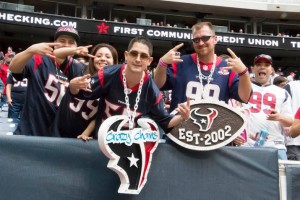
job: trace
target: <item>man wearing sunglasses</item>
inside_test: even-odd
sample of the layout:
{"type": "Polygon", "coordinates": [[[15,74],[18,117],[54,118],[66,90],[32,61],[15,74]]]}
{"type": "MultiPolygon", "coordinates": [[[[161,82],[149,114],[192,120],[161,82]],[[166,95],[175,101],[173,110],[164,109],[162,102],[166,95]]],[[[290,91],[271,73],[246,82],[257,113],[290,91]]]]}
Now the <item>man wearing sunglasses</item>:
{"type": "Polygon", "coordinates": [[[170,108],[170,112],[176,108],[177,104],[186,101],[186,97],[187,85],[193,85],[202,91],[196,91],[196,95],[191,95],[199,99],[213,97],[213,98],[227,102],[230,98],[243,102],[248,102],[251,92],[251,82],[249,76],[248,69],[238,57],[229,48],[228,51],[231,56],[227,61],[215,55],[215,46],[217,43],[217,38],[213,26],[210,22],[201,22],[194,25],[192,28],[193,39],[192,40],[195,53],[181,56],[178,51],[184,44],[180,44],[176,46],[168,52],[160,59],[154,75],[154,79],[158,86],[162,90],[172,90],[172,98],[170,108]]]}

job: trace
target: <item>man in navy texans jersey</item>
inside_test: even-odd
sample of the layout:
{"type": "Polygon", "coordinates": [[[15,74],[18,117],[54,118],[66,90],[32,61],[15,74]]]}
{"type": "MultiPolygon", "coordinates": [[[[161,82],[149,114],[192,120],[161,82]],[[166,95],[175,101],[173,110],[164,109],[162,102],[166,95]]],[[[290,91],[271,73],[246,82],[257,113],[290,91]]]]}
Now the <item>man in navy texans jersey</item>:
{"type": "Polygon", "coordinates": [[[22,80],[24,77],[28,79],[27,93],[22,115],[17,129],[14,134],[19,135],[50,136],[56,136],[48,132],[48,130],[54,119],[58,107],[68,85],[68,80],[81,73],[83,69],[83,65],[79,65],[75,68],[71,67],[71,63],[76,61],[70,57],[66,62],[61,65],[56,65],[54,56],[52,55],[53,49],[64,47],[69,47],[76,46],[79,40],[79,36],[77,30],[71,27],[59,27],[56,32],[53,43],[42,43],[34,44],[15,56],[10,65],[10,69],[13,73],[13,76],[18,80],[22,80]]]}
{"type": "Polygon", "coordinates": [[[8,107],[9,105],[8,112],[8,118],[20,119],[21,112],[22,112],[25,101],[26,94],[27,88],[27,80],[25,77],[22,81],[18,81],[14,78],[13,77],[11,73],[10,73],[8,77],[6,87],[7,101],[8,107]]]}
{"type": "Polygon", "coordinates": [[[160,59],[154,75],[155,82],[161,90],[172,90],[172,95],[171,99],[170,112],[176,108],[177,104],[186,101],[186,96],[193,96],[197,99],[207,98],[212,97],[219,100],[227,102],[232,98],[244,102],[248,102],[251,94],[251,84],[249,76],[248,69],[236,55],[229,48],[228,51],[231,56],[227,62],[223,59],[215,55],[215,46],[217,43],[217,38],[213,26],[210,22],[201,22],[194,25],[192,28],[193,39],[192,40],[195,53],[181,56],[178,50],[184,44],[179,44],[168,52],[160,59]],[[187,91],[187,86],[190,85],[197,90],[195,91],[187,91]]]}
{"type": "MultiPolygon", "coordinates": [[[[180,115],[171,116],[164,108],[164,105],[162,95],[153,80],[146,71],[148,66],[152,63],[153,57],[151,57],[153,49],[151,42],[147,39],[143,37],[136,37],[129,42],[128,50],[124,54],[127,64],[118,65],[114,65],[110,67],[101,69],[94,76],[86,75],[73,79],[70,83],[70,90],[77,98],[86,99],[96,99],[100,98],[98,109],[98,116],[96,120],[98,125],[103,121],[113,115],[126,115],[130,117],[132,121],[131,124],[135,124],[136,120],[142,116],[148,116],[161,126],[165,130],[172,127],[189,118],[189,101],[186,103],[179,104],[177,109],[180,115]]],[[[129,121],[129,128],[134,128],[131,126],[129,121]]]]}

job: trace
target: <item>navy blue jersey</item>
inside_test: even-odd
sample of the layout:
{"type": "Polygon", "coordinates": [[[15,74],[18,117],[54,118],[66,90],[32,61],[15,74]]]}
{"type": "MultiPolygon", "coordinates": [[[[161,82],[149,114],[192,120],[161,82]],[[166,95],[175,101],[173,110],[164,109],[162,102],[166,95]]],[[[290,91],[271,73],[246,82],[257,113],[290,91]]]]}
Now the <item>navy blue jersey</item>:
{"type": "Polygon", "coordinates": [[[98,106],[98,100],[84,100],[76,98],[72,95],[68,89],[61,102],[55,117],[55,119],[50,130],[53,134],[63,137],[75,138],[79,135],[86,129],[89,124],[95,117],[97,112],[98,106]]]}
{"type": "Polygon", "coordinates": [[[11,90],[11,97],[13,102],[21,104],[24,104],[25,100],[25,97],[27,89],[27,85],[28,81],[27,78],[25,78],[21,81],[17,81],[12,75],[11,73],[10,73],[7,80],[7,84],[11,84],[12,85],[11,90]]]}
{"type": "MultiPolygon", "coordinates": [[[[118,115],[126,115],[127,112],[126,107],[122,72],[124,69],[124,65],[115,65],[99,70],[97,74],[96,74],[91,77],[91,86],[92,92],[80,91],[77,97],[81,99],[101,99],[99,102],[98,111],[96,121],[98,125],[104,120],[111,116],[118,115]]],[[[143,116],[147,116],[154,120],[156,123],[166,130],[170,120],[174,116],[170,116],[164,108],[164,105],[161,93],[152,78],[146,73],[143,84],[139,104],[136,115],[135,122],[139,118],[143,116]]],[[[130,108],[133,112],[137,94],[139,84],[134,87],[129,89],[132,91],[128,94],[130,106],[130,108]]]]}
{"type": "Polygon", "coordinates": [[[51,136],[57,136],[48,131],[54,120],[56,112],[68,85],[68,81],[83,70],[83,65],[76,65],[76,67],[71,67],[73,62],[77,62],[71,58],[67,59],[59,68],[55,63],[53,59],[46,56],[41,56],[36,54],[29,60],[24,69],[22,74],[12,74],[17,80],[21,80],[24,78],[28,78],[28,84],[25,104],[23,110],[20,122],[14,134],[19,135],[51,136]]]}
{"type": "MultiPolygon", "coordinates": [[[[176,63],[172,63],[172,65],[169,65],[167,69],[167,77],[165,85],[160,90],[172,90],[172,95],[171,99],[170,112],[176,108],[179,103],[183,103],[187,100],[186,95],[186,86],[190,81],[199,82],[199,74],[197,66],[197,55],[195,52],[194,54],[186,55],[182,56],[183,62],[176,63]]],[[[219,87],[219,95],[218,99],[227,103],[230,98],[242,101],[239,97],[238,92],[238,87],[239,79],[237,74],[231,71],[230,71],[228,75],[222,75],[218,74],[219,68],[227,66],[227,62],[219,57],[217,56],[216,67],[212,76],[213,80],[209,83],[217,86],[215,87],[219,87]]],[[[210,75],[210,70],[206,71],[202,70],[202,74],[206,76],[210,75]]],[[[203,86],[207,85],[207,80],[203,80],[203,86]]]]}

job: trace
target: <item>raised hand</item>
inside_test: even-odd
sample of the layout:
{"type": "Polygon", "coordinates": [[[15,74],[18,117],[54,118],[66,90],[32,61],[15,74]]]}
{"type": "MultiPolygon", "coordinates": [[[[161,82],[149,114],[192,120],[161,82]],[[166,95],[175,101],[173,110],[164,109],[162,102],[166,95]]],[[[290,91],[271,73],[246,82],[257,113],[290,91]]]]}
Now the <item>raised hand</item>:
{"type": "Polygon", "coordinates": [[[47,56],[53,58],[55,58],[54,54],[53,56],[53,51],[55,46],[59,47],[62,44],[58,43],[39,43],[35,44],[29,47],[28,50],[32,55],[34,54],[38,54],[42,56],[47,56]]]}
{"type": "Polygon", "coordinates": [[[181,60],[180,57],[180,52],[178,52],[178,48],[179,49],[185,44],[181,43],[170,50],[162,57],[161,58],[162,61],[167,64],[171,64],[173,62],[183,62],[182,58],[181,60]]]}
{"type": "Polygon", "coordinates": [[[79,90],[83,90],[88,92],[92,92],[90,85],[90,79],[91,75],[89,74],[79,77],[77,77],[71,80],[69,85],[71,93],[75,95],[76,94],[78,94],[79,90]]]}
{"type": "Polygon", "coordinates": [[[227,48],[227,50],[231,56],[232,57],[227,60],[227,67],[223,67],[222,70],[232,70],[234,72],[238,73],[238,74],[243,72],[247,67],[244,64],[239,57],[237,57],[235,53],[229,48],[227,48]]]}
{"type": "Polygon", "coordinates": [[[188,120],[190,117],[190,98],[187,98],[187,101],[184,103],[178,104],[178,107],[176,109],[179,113],[180,114],[182,119],[184,120],[188,120]]]}
{"type": "Polygon", "coordinates": [[[92,48],[92,45],[88,45],[86,46],[80,46],[76,48],[75,53],[75,54],[80,55],[86,56],[88,57],[95,58],[95,56],[91,54],[89,54],[89,50],[88,50],[91,46],[92,48]]]}

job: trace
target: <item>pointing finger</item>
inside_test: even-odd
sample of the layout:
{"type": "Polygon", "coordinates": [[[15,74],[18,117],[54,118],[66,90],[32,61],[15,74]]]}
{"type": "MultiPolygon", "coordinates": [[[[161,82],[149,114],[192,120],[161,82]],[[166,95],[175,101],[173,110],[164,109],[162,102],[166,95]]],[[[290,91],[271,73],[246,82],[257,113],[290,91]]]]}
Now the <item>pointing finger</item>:
{"type": "Polygon", "coordinates": [[[52,43],[46,43],[47,45],[52,46],[60,46],[61,44],[62,43],[54,42],[52,43]]]}
{"type": "Polygon", "coordinates": [[[81,79],[88,79],[92,76],[89,74],[87,74],[83,76],[82,75],[81,79]]]}
{"type": "Polygon", "coordinates": [[[184,43],[180,43],[180,44],[175,46],[172,50],[176,51],[184,45],[184,43]]]}
{"type": "Polygon", "coordinates": [[[227,48],[227,50],[230,54],[232,58],[237,58],[236,54],[229,48],[227,48]]]}
{"type": "Polygon", "coordinates": [[[91,54],[89,54],[85,55],[91,58],[95,58],[97,56],[95,56],[91,54]]]}
{"type": "Polygon", "coordinates": [[[85,48],[89,48],[93,46],[94,45],[89,45],[85,46],[85,48]]]}

